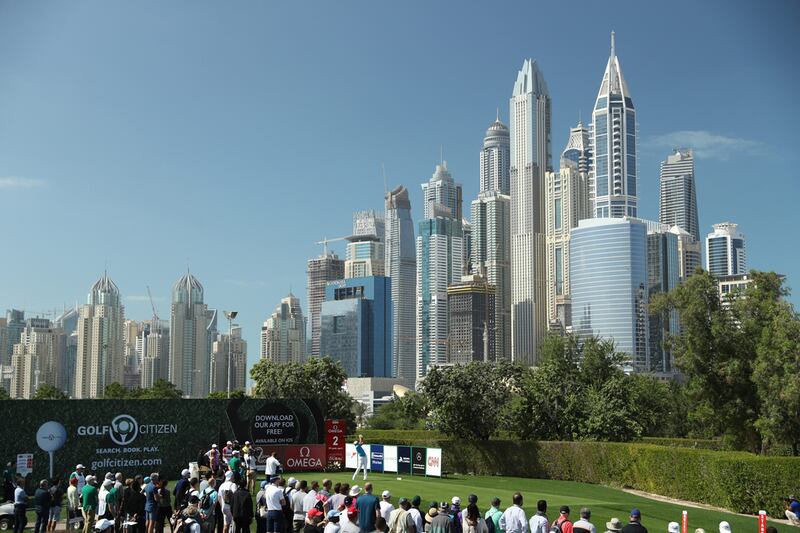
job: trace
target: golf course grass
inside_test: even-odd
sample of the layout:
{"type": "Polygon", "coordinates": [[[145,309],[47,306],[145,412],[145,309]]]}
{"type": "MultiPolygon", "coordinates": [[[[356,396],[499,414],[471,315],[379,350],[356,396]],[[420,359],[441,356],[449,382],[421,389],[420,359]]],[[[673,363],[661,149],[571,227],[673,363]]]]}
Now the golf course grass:
{"type": "MultiPolygon", "coordinates": [[[[422,507],[426,511],[430,502],[449,500],[454,496],[460,496],[463,508],[466,504],[467,496],[472,493],[478,496],[478,505],[482,513],[486,511],[492,498],[496,496],[501,499],[503,509],[510,506],[513,492],[520,491],[524,497],[523,507],[528,517],[534,512],[539,498],[548,501],[548,518],[556,517],[560,505],[568,505],[571,510],[570,520],[578,520],[580,507],[589,507],[592,512],[591,521],[600,533],[606,530],[605,523],[615,516],[626,523],[631,509],[636,506],[642,513],[642,523],[650,533],[666,533],[668,523],[672,521],[680,523],[682,510],[688,510],[689,533],[693,533],[696,528],[703,528],[708,533],[717,533],[719,522],[724,520],[730,522],[733,533],[745,532],[756,533],[758,529],[757,517],[745,517],[730,513],[687,507],[637,496],[610,487],[573,482],[496,476],[453,476],[443,479],[404,475],[400,480],[396,474],[384,474],[370,473],[368,480],[374,484],[374,494],[379,497],[382,490],[390,490],[395,505],[399,497],[412,497],[418,494],[422,499],[422,507]]],[[[360,474],[355,481],[351,480],[352,472],[307,473],[285,474],[310,481],[328,478],[335,482],[346,482],[363,487],[364,480],[360,474]]],[[[800,531],[800,529],[778,523],[771,523],[781,531],[800,531]]]]}

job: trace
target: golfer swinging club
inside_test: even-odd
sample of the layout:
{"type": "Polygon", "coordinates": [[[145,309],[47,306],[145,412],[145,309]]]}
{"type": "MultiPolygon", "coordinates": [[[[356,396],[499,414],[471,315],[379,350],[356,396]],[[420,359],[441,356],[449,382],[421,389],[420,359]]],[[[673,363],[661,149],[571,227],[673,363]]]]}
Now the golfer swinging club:
{"type": "Polygon", "coordinates": [[[363,470],[363,479],[367,480],[368,459],[367,455],[363,447],[364,441],[363,435],[359,435],[358,440],[354,442],[355,447],[358,458],[358,464],[352,478],[354,480],[358,473],[360,468],[363,470]]]}

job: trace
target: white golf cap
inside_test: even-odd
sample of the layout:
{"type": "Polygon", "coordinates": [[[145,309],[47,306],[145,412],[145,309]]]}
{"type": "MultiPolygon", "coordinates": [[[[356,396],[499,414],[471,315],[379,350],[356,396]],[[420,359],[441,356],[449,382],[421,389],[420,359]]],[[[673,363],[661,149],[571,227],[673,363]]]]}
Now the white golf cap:
{"type": "Polygon", "coordinates": [[[249,445],[251,444],[250,441],[245,441],[245,445],[249,445]]]}
{"type": "Polygon", "coordinates": [[[297,483],[297,479],[293,477],[290,477],[287,481],[288,485],[293,486],[297,483]]]}
{"type": "Polygon", "coordinates": [[[673,521],[668,524],[668,533],[680,533],[680,525],[676,522],[673,521]]]}
{"type": "Polygon", "coordinates": [[[232,479],[233,477],[233,472],[229,471],[228,470],[225,474],[225,479],[228,480],[232,479]]]}
{"type": "Polygon", "coordinates": [[[211,446],[212,448],[216,448],[218,447],[217,444],[212,444],[211,446]]]}
{"type": "Polygon", "coordinates": [[[186,469],[183,469],[181,473],[182,477],[187,477],[191,475],[191,474],[190,470],[186,469]]]}
{"type": "Polygon", "coordinates": [[[460,505],[460,497],[456,496],[453,496],[451,500],[451,504],[454,505],[460,505]]]}
{"type": "Polygon", "coordinates": [[[385,489],[382,493],[382,497],[385,498],[390,498],[391,496],[391,495],[390,491],[386,490],[385,489]]]}
{"type": "Polygon", "coordinates": [[[83,469],[85,468],[84,465],[80,464],[77,464],[76,466],[76,470],[79,469],[83,469]]]}
{"type": "Polygon", "coordinates": [[[731,528],[730,524],[726,521],[722,521],[719,525],[719,529],[720,533],[731,533],[731,528]]]}

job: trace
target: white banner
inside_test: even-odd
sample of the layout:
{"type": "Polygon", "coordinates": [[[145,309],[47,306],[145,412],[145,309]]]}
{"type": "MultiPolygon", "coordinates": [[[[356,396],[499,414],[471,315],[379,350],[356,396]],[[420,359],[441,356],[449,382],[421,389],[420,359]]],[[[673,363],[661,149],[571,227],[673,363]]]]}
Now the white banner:
{"type": "MultiPolygon", "coordinates": [[[[345,468],[355,470],[358,466],[358,461],[356,449],[355,445],[351,443],[346,443],[345,448],[345,468]]],[[[362,446],[368,459],[370,456],[370,445],[366,444],[362,446]]]]}
{"type": "Polygon", "coordinates": [[[427,451],[426,476],[430,476],[441,477],[442,467],[442,450],[439,448],[428,448],[427,451]]]}
{"type": "Polygon", "coordinates": [[[384,459],[383,457],[384,472],[397,472],[397,446],[390,446],[386,445],[388,446],[384,446],[384,459]]]}

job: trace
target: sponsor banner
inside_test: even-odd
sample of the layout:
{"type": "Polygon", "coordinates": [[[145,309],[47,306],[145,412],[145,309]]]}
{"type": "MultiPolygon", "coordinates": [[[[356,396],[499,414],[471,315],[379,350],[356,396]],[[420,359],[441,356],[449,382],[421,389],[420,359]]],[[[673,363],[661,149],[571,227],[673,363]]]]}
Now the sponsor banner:
{"type": "MultiPolygon", "coordinates": [[[[229,440],[256,442],[256,436],[268,451],[277,450],[279,440],[285,445],[311,443],[325,445],[324,423],[319,406],[314,401],[301,399],[269,400],[248,398],[225,400],[200,399],[163,401],[159,400],[69,400],[58,402],[58,409],[53,409],[53,402],[46,400],[0,400],[0,411],[4,416],[4,432],[15,435],[15,439],[0,439],[0,457],[15,457],[21,449],[32,453],[31,475],[38,479],[49,477],[51,460],[54,475],[66,479],[78,463],[85,464],[88,474],[103,474],[108,471],[122,472],[125,477],[158,470],[167,478],[178,478],[181,470],[196,460],[201,473],[206,468],[204,454],[214,442],[221,448],[229,440]]],[[[311,453],[309,457],[326,457],[324,453],[311,453]]],[[[262,465],[266,455],[258,459],[262,465]]]]}
{"type": "Polygon", "coordinates": [[[383,447],[384,456],[383,459],[383,463],[384,472],[398,472],[398,453],[397,446],[387,446],[389,445],[383,447]]]}
{"type": "Polygon", "coordinates": [[[370,445],[370,470],[377,472],[384,472],[384,445],[370,445]]]}
{"type": "Polygon", "coordinates": [[[325,420],[326,432],[326,448],[328,465],[335,462],[342,464],[345,462],[345,447],[346,421],[342,419],[336,419],[334,420],[325,420]]]}
{"type": "Polygon", "coordinates": [[[351,443],[346,443],[345,450],[346,457],[345,458],[345,468],[350,469],[355,469],[357,466],[357,460],[355,446],[351,443]]]}
{"type": "Polygon", "coordinates": [[[426,448],[420,447],[412,447],[412,473],[415,475],[425,475],[426,471],[426,448]]]}
{"type": "Polygon", "coordinates": [[[17,454],[16,469],[17,473],[24,477],[33,472],[33,454],[29,453],[17,454]]]}
{"type": "Polygon", "coordinates": [[[427,457],[425,475],[430,476],[441,477],[442,467],[442,452],[441,448],[427,448],[427,457]]]}
{"type": "Polygon", "coordinates": [[[397,472],[403,474],[411,474],[412,469],[411,458],[411,448],[407,446],[397,446],[397,472]]]}
{"type": "Polygon", "coordinates": [[[278,458],[284,470],[288,472],[307,471],[318,471],[323,470],[326,464],[326,446],[323,444],[312,444],[308,445],[292,445],[276,448],[278,458]]]}

